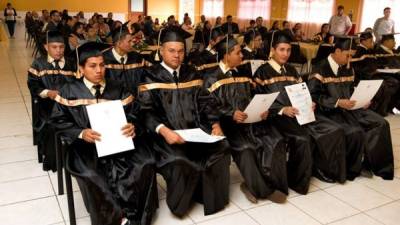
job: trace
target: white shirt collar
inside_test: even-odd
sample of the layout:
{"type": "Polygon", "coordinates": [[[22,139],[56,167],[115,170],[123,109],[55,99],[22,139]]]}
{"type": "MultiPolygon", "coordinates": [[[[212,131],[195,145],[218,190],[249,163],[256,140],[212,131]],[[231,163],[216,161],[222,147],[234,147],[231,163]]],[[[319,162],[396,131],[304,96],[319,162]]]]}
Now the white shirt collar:
{"type": "Polygon", "coordinates": [[[360,44],[361,47],[367,50],[368,50],[368,48],[362,44],[360,44]]]}
{"type": "Polygon", "coordinates": [[[337,77],[338,73],[338,72],[340,65],[337,63],[336,62],[333,58],[331,54],[328,57],[328,61],[333,72],[337,77]]]}
{"type": "Polygon", "coordinates": [[[385,51],[390,54],[395,54],[392,52],[394,51],[381,44],[380,47],[385,51]]]}
{"type": "Polygon", "coordinates": [[[286,69],[283,64],[281,67],[281,65],[277,63],[274,59],[271,58],[271,59],[267,61],[271,66],[274,70],[280,74],[281,74],[281,68],[283,68],[286,73],[286,69]]]}
{"type": "Polygon", "coordinates": [[[164,61],[162,61],[161,64],[172,76],[174,71],[178,72],[177,73],[178,78],[179,76],[180,66],[176,69],[175,70],[171,68],[167,65],[166,65],[164,61]]]}
{"type": "Polygon", "coordinates": [[[246,45],[244,48],[246,50],[250,52],[254,51],[246,45]]]}
{"type": "MultiPolygon", "coordinates": [[[[47,57],[47,62],[51,64],[55,67],[55,59],[49,55],[47,57]]],[[[58,63],[60,68],[63,69],[65,65],[65,59],[63,56],[59,61],[58,63]]]]}
{"type": "Polygon", "coordinates": [[[229,70],[233,70],[238,71],[237,68],[231,68],[233,69],[229,68],[222,60],[219,62],[219,66],[223,73],[224,74],[226,74],[229,70]]]}
{"type": "MultiPolygon", "coordinates": [[[[90,91],[94,96],[96,92],[96,89],[92,87],[95,85],[95,84],[88,80],[87,80],[84,76],[83,81],[85,85],[90,91]]],[[[106,84],[104,79],[103,81],[99,83],[101,85],[100,92],[101,93],[103,93],[106,84]]]]}
{"type": "Polygon", "coordinates": [[[126,63],[128,59],[127,54],[123,55],[124,56],[119,55],[117,51],[116,52],[115,48],[112,48],[112,53],[115,59],[120,63],[126,64],[126,63]],[[124,62],[121,62],[121,58],[124,57],[124,62]]]}
{"type": "Polygon", "coordinates": [[[209,44],[206,49],[208,51],[213,55],[217,54],[216,53],[216,51],[214,49],[213,50],[209,44]]]}

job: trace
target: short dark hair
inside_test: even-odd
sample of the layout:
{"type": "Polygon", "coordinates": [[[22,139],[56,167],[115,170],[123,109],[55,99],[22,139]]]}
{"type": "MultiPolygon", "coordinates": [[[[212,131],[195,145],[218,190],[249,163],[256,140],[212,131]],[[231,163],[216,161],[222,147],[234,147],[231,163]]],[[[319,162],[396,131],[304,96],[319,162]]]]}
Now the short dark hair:
{"type": "Polygon", "coordinates": [[[56,10],[51,10],[50,15],[50,16],[54,16],[55,13],[60,13],[56,10]]]}
{"type": "Polygon", "coordinates": [[[285,21],[282,22],[283,27],[284,26],[289,23],[289,22],[285,20],[285,21]]]}
{"type": "Polygon", "coordinates": [[[383,11],[385,12],[387,10],[391,10],[391,8],[389,7],[385,7],[383,11]]]}
{"type": "Polygon", "coordinates": [[[344,6],[343,5],[339,5],[337,9],[340,10],[344,10],[344,6]]]}
{"type": "Polygon", "coordinates": [[[232,17],[232,15],[229,15],[225,18],[227,19],[231,19],[232,17]]]}

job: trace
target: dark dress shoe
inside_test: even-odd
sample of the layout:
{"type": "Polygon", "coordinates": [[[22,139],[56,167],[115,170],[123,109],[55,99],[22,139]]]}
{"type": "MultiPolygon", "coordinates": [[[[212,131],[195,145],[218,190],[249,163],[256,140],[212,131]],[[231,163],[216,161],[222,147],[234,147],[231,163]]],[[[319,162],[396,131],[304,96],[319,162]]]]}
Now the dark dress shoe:
{"type": "Polygon", "coordinates": [[[287,195],[280,191],[276,190],[273,193],[267,197],[267,199],[275,203],[281,204],[286,202],[287,196],[287,195]]]}
{"type": "Polygon", "coordinates": [[[257,199],[250,191],[245,183],[241,183],[240,188],[241,190],[244,194],[247,199],[251,202],[255,204],[257,204],[258,200],[257,199]]]}

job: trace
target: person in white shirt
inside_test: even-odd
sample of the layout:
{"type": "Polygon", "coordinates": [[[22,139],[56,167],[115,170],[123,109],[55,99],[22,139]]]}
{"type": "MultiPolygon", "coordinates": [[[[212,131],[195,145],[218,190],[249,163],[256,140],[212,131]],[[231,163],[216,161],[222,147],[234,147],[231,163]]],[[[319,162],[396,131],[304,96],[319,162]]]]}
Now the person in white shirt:
{"type": "Polygon", "coordinates": [[[393,19],[390,19],[391,9],[392,8],[386,7],[384,10],[384,17],[378,18],[375,22],[373,29],[376,39],[377,44],[381,39],[381,36],[384,34],[394,33],[395,32],[394,29],[395,23],[393,19]]]}
{"type": "Polygon", "coordinates": [[[10,36],[11,39],[15,38],[14,37],[15,26],[16,22],[16,18],[17,14],[15,9],[12,7],[11,3],[8,3],[7,6],[4,11],[4,15],[5,19],[8,29],[10,36]]]}
{"type": "Polygon", "coordinates": [[[335,36],[338,36],[347,35],[350,31],[352,27],[352,23],[350,19],[347,15],[344,15],[344,7],[341,5],[339,5],[337,11],[337,15],[332,16],[329,22],[330,26],[330,33],[335,36]]]}

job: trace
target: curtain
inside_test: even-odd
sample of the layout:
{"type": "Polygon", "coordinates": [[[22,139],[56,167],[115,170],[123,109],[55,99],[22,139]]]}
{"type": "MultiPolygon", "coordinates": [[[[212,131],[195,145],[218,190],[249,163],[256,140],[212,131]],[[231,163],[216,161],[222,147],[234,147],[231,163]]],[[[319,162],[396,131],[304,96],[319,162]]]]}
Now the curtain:
{"type": "Polygon", "coordinates": [[[192,24],[195,24],[194,11],[194,0],[180,0],[179,3],[179,18],[175,18],[178,19],[180,23],[183,23],[183,17],[185,13],[189,13],[188,14],[192,21],[192,24]]]}
{"type": "Polygon", "coordinates": [[[264,21],[264,25],[269,24],[270,17],[271,13],[271,0],[239,0],[238,9],[238,20],[239,26],[240,28],[244,28],[249,27],[249,21],[253,19],[254,20],[259,16],[263,17],[264,21]]]}
{"type": "Polygon", "coordinates": [[[224,0],[204,0],[203,3],[203,5],[202,14],[205,15],[206,19],[212,23],[213,26],[215,22],[215,20],[219,15],[223,20],[224,14],[224,0]]]}
{"type": "Polygon", "coordinates": [[[314,34],[320,32],[321,25],[324,23],[328,23],[333,13],[335,1],[333,0],[289,0],[287,20],[290,21],[292,26],[296,23],[302,23],[302,29],[305,34],[306,38],[312,38],[314,34]]]}

